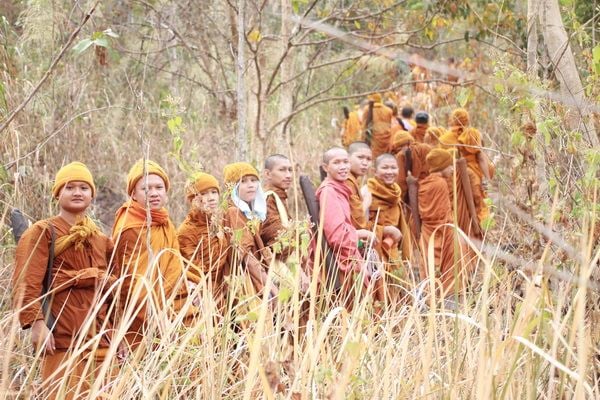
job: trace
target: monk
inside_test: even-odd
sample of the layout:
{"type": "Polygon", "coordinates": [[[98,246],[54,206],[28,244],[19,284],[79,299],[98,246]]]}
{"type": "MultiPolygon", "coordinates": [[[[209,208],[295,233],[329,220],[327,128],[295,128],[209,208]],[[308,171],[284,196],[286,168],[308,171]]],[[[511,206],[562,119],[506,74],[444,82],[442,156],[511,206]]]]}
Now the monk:
{"type": "MultiPolygon", "coordinates": [[[[113,246],[112,241],[104,235],[86,213],[97,191],[91,172],[83,163],[73,162],[58,170],[52,190],[53,197],[58,201],[59,215],[37,222],[26,230],[16,248],[14,275],[12,281],[14,289],[13,299],[22,329],[31,328],[33,345],[41,354],[42,398],[53,399],[57,397],[70,399],[88,397],[91,384],[96,379],[107,379],[95,375],[107,355],[110,344],[112,324],[107,319],[107,304],[98,305],[104,291],[116,280],[108,268],[113,246]],[[81,336],[84,344],[92,340],[98,348],[85,350],[79,357],[71,353],[78,350],[76,343],[81,336]],[[46,294],[49,302],[45,308],[39,294],[46,294]],[[48,272],[48,266],[51,250],[53,248],[53,259],[48,272]],[[50,280],[49,288],[44,286],[50,280]]],[[[124,347],[119,347],[118,356],[125,356],[124,347]]]]}
{"type": "Polygon", "coordinates": [[[126,338],[131,347],[137,348],[148,335],[149,326],[161,319],[172,320],[178,317],[182,317],[184,324],[190,326],[198,312],[195,305],[187,304],[188,295],[193,294],[195,287],[200,281],[200,275],[191,268],[186,270],[182,261],[176,231],[165,206],[167,202],[170,182],[165,170],[156,162],[149,160],[139,160],[131,168],[127,177],[127,192],[130,197],[117,211],[112,233],[116,248],[114,257],[118,272],[123,279],[120,305],[124,321],[131,319],[126,338]]]}
{"type": "MultiPolygon", "coordinates": [[[[225,166],[223,175],[225,184],[230,192],[229,205],[226,213],[225,224],[230,230],[230,237],[233,253],[232,261],[237,265],[241,265],[246,275],[251,280],[255,293],[261,293],[266,287],[268,271],[273,259],[272,253],[265,245],[261,237],[261,224],[266,220],[267,208],[265,196],[260,185],[258,172],[251,164],[244,162],[237,162],[225,166]]],[[[277,296],[279,290],[273,285],[268,289],[271,297],[277,296]]]]}
{"type": "Polygon", "coordinates": [[[425,178],[429,173],[426,161],[426,157],[431,149],[429,145],[422,143],[416,143],[412,135],[404,131],[399,131],[394,136],[391,147],[391,153],[395,155],[399,169],[397,177],[397,181],[402,191],[405,203],[408,203],[408,190],[407,177],[409,172],[419,181],[425,178]]]}
{"type": "Polygon", "coordinates": [[[429,114],[421,111],[416,114],[415,119],[416,124],[415,128],[410,131],[411,134],[415,141],[419,143],[423,143],[425,134],[429,125],[429,114]]]}
{"type": "Polygon", "coordinates": [[[382,98],[380,94],[373,94],[368,97],[369,103],[364,111],[363,128],[366,133],[366,140],[371,146],[373,153],[373,158],[388,151],[391,138],[391,125],[393,117],[393,111],[382,103],[382,98]]]}
{"type": "MultiPolygon", "coordinates": [[[[287,247],[287,243],[282,243],[279,239],[280,235],[285,233],[286,228],[290,227],[290,219],[287,205],[288,191],[292,184],[293,168],[291,162],[286,156],[279,154],[275,154],[266,158],[263,171],[267,211],[266,219],[261,225],[261,237],[265,245],[272,248],[275,243],[279,243],[282,247],[287,247]]],[[[281,258],[286,258],[289,249],[282,248],[277,256],[281,258]],[[282,250],[286,252],[282,255],[282,250]]]]}
{"type": "Polygon", "coordinates": [[[437,126],[430,126],[426,131],[423,142],[428,145],[432,148],[440,146],[439,138],[447,132],[444,128],[437,126]]]}
{"type": "Polygon", "coordinates": [[[467,110],[463,108],[458,108],[453,110],[449,119],[449,128],[446,133],[439,137],[439,141],[442,148],[450,148],[459,144],[458,138],[462,133],[469,125],[469,115],[467,110]]]}
{"type": "Polygon", "coordinates": [[[462,287],[461,283],[464,274],[460,262],[455,261],[455,237],[453,228],[445,224],[452,224],[452,209],[448,187],[447,180],[453,173],[453,156],[446,149],[434,149],[426,156],[430,172],[429,176],[422,180],[419,186],[418,197],[419,210],[421,221],[421,241],[422,253],[425,257],[426,264],[421,265],[421,280],[429,278],[430,263],[441,283],[440,292],[441,297],[450,296],[462,287]],[[433,243],[433,259],[429,259],[429,247],[433,243]]]}
{"type": "Polygon", "coordinates": [[[349,146],[348,150],[350,165],[350,173],[345,183],[350,189],[350,193],[349,202],[351,214],[351,219],[353,226],[357,229],[367,229],[366,211],[364,207],[361,192],[362,179],[367,174],[372,163],[372,152],[370,147],[364,142],[354,142],[349,146]]]}
{"type": "Polygon", "coordinates": [[[416,122],[413,120],[414,110],[411,106],[406,106],[401,109],[401,117],[399,122],[402,127],[403,130],[409,132],[416,126],[416,122]]]}
{"type": "Polygon", "coordinates": [[[368,212],[369,228],[376,232],[378,241],[376,249],[385,263],[389,264],[391,269],[396,269],[401,265],[399,248],[402,247],[402,258],[408,259],[410,255],[410,236],[408,232],[408,228],[401,205],[402,199],[402,191],[396,181],[399,169],[396,159],[393,154],[385,153],[378,157],[375,163],[375,177],[369,179],[363,193],[368,212]]]}
{"type": "Polygon", "coordinates": [[[467,236],[481,240],[482,238],[482,232],[478,213],[482,206],[483,200],[481,194],[480,181],[474,172],[467,167],[464,159],[460,159],[456,161],[457,167],[456,173],[447,177],[450,199],[453,209],[453,218],[456,217],[456,224],[467,236]],[[466,180],[458,167],[463,162],[465,166],[466,180]],[[468,203],[472,201],[473,211],[468,203]]]}
{"type": "Polygon", "coordinates": [[[355,276],[362,273],[367,281],[372,274],[358,247],[367,247],[376,241],[376,237],[371,231],[364,229],[356,229],[352,223],[350,207],[350,199],[351,191],[346,182],[350,175],[350,161],[346,149],[334,147],[324,152],[322,166],[328,175],[316,191],[316,195],[321,211],[321,221],[324,237],[335,257],[339,277],[342,284],[341,294],[347,307],[351,307],[353,297],[352,292],[355,276]]]}
{"type": "Polygon", "coordinates": [[[225,280],[229,273],[228,257],[229,253],[229,243],[223,228],[222,214],[219,209],[220,187],[216,178],[212,175],[201,172],[194,175],[186,188],[186,196],[191,208],[187,216],[178,229],[177,236],[182,256],[193,263],[194,268],[198,269],[202,275],[208,277],[208,286],[219,311],[223,311],[226,304],[227,286],[225,280]]]}
{"type": "MultiPolygon", "coordinates": [[[[474,173],[476,181],[474,185],[476,193],[474,195],[482,199],[487,198],[487,194],[485,190],[493,172],[493,169],[487,156],[481,149],[483,145],[482,142],[481,133],[476,129],[472,127],[467,127],[458,138],[459,148],[460,154],[466,159],[467,163],[468,169],[474,173]]],[[[489,209],[483,200],[481,201],[477,209],[479,220],[483,222],[489,215],[489,209]]]]}
{"type": "Polygon", "coordinates": [[[350,145],[354,141],[360,140],[362,132],[362,124],[358,110],[353,111],[349,111],[345,106],[343,109],[345,118],[342,127],[341,135],[342,145],[346,147],[350,145]]]}

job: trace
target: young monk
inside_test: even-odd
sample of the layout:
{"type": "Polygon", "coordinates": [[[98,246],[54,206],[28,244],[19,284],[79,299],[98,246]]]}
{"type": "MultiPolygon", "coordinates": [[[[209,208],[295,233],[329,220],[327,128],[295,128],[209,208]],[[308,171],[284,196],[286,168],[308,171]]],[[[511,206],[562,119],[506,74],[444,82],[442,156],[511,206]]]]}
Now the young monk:
{"type": "MultiPolygon", "coordinates": [[[[275,154],[266,158],[263,171],[267,211],[266,219],[261,225],[261,237],[265,245],[270,247],[277,242],[280,234],[284,233],[285,229],[289,227],[290,221],[287,205],[287,200],[288,196],[287,191],[292,185],[293,168],[289,159],[281,154],[275,154]]],[[[281,259],[281,250],[279,255],[281,259]]],[[[287,255],[287,250],[284,255],[287,255]]]]}
{"type": "Polygon", "coordinates": [[[112,233],[115,244],[115,262],[124,281],[122,286],[120,307],[125,321],[132,317],[126,337],[129,344],[134,348],[140,345],[147,332],[150,324],[158,319],[173,319],[181,316],[185,325],[191,324],[199,311],[196,307],[186,303],[188,296],[200,280],[199,275],[191,269],[185,270],[180,254],[176,231],[165,206],[168,199],[169,179],[164,169],[152,160],[140,160],[131,167],[127,177],[127,192],[130,197],[117,211],[112,233]]]}
{"type": "MultiPolygon", "coordinates": [[[[85,213],[97,193],[92,175],[86,166],[79,162],[73,162],[58,170],[52,190],[53,197],[58,200],[59,214],[49,219],[39,221],[25,231],[17,246],[13,279],[14,303],[23,329],[31,328],[33,345],[41,354],[42,398],[54,399],[60,393],[61,398],[71,399],[90,396],[86,392],[95,378],[95,374],[106,356],[111,339],[108,333],[112,327],[107,320],[107,304],[98,305],[103,289],[107,289],[116,280],[109,272],[108,266],[113,247],[111,242],[85,213]],[[51,270],[51,283],[47,291],[50,301],[49,311],[52,317],[46,322],[40,295],[45,284],[51,248],[54,254],[51,270]],[[85,350],[80,356],[73,356],[77,340],[83,334],[85,339],[82,343],[92,340],[98,344],[95,351],[85,350]],[[97,314],[92,311],[99,307],[97,314]]],[[[122,348],[118,354],[124,356],[122,348]]]]}
{"type": "Polygon", "coordinates": [[[362,129],[362,124],[358,110],[349,111],[347,107],[343,107],[344,115],[344,121],[342,127],[341,134],[340,132],[341,137],[342,145],[345,146],[351,145],[350,144],[355,141],[360,140],[362,129]]]}
{"type": "Polygon", "coordinates": [[[367,142],[369,142],[373,152],[373,157],[377,157],[379,155],[388,151],[391,137],[391,124],[393,116],[393,111],[382,103],[382,98],[380,94],[373,94],[368,97],[369,103],[362,114],[366,116],[363,119],[363,129],[370,134],[370,138],[367,138],[367,142]]]}
{"type": "Polygon", "coordinates": [[[439,139],[442,136],[447,132],[441,127],[434,126],[430,126],[427,130],[424,137],[424,143],[428,145],[433,148],[435,147],[439,147],[440,144],[439,139]]]}
{"type": "Polygon", "coordinates": [[[186,188],[186,196],[191,208],[186,218],[177,231],[177,236],[182,256],[191,261],[208,279],[208,286],[217,305],[218,310],[222,311],[226,305],[226,287],[225,278],[229,272],[228,264],[229,244],[228,239],[224,232],[222,222],[222,216],[219,210],[220,187],[216,178],[209,174],[201,172],[194,175],[186,188]]]}
{"type": "Polygon", "coordinates": [[[359,241],[366,243],[365,247],[369,247],[369,243],[377,241],[375,235],[366,229],[356,229],[352,223],[350,207],[350,199],[351,191],[346,182],[350,175],[350,161],[346,149],[335,147],[326,151],[323,155],[322,167],[328,175],[316,191],[316,195],[321,211],[321,221],[324,237],[332,251],[336,261],[337,269],[342,287],[342,296],[345,300],[346,306],[350,307],[352,300],[352,290],[355,274],[363,273],[367,280],[371,275],[359,250],[359,241]]]}
{"type": "Polygon", "coordinates": [[[410,255],[410,237],[408,233],[408,228],[401,205],[402,197],[402,192],[396,181],[399,170],[396,159],[392,154],[385,153],[378,157],[375,163],[375,177],[369,179],[363,191],[363,195],[368,212],[370,230],[374,230],[378,236],[378,243],[376,248],[385,263],[392,264],[392,268],[397,268],[400,264],[400,258],[399,248],[402,243],[402,257],[408,259],[410,255]]]}
{"type": "Polygon", "coordinates": [[[349,202],[351,214],[351,219],[353,226],[357,229],[366,229],[367,225],[366,212],[364,207],[363,200],[361,193],[361,182],[364,176],[367,174],[372,163],[372,151],[366,142],[354,142],[349,146],[348,150],[350,166],[350,173],[345,183],[350,189],[350,193],[349,202]]]}
{"type": "Polygon", "coordinates": [[[427,157],[430,173],[420,184],[418,194],[419,211],[421,220],[421,240],[422,254],[424,254],[426,263],[421,266],[421,279],[427,279],[429,275],[429,264],[432,263],[437,277],[441,282],[440,294],[444,297],[449,296],[459,289],[463,273],[460,262],[455,262],[455,237],[453,228],[447,225],[452,223],[452,210],[448,188],[447,180],[453,173],[453,156],[445,149],[433,149],[427,157]],[[433,241],[433,259],[429,259],[429,251],[430,241],[433,241]],[[455,274],[459,279],[455,281],[455,274]]]}
{"type": "MultiPolygon", "coordinates": [[[[272,255],[269,248],[265,246],[261,237],[261,223],[266,220],[267,208],[265,197],[260,184],[258,172],[251,164],[244,162],[231,163],[224,167],[224,181],[231,191],[229,205],[226,214],[225,225],[231,229],[230,241],[233,247],[233,260],[241,265],[251,280],[255,291],[261,293],[265,288],[267,281],[268,270],[272,260],[272,255]]],[[[278,289],[273,284],[269,289],[271,297],[275,297],[278,293],[278,289]]]]}
{"type": "Polygon", "coordinates": [[[406,106],[401,109],[401,113],[400,124],[403,130],[409,132],[413,130],[413,129],[416,125],[415,121],[413,120],[414,110],[411,106],[406,106]]]}
{"type": "Polygon", "coordinates": [[[466,164],[466,159],[462,159],[456,160],[457,172],[447,178],[451,204],[455,212],[457,226],[468,236],[480,240],[483,238],[478,213],[482,206],[483,200],[481,193],[480,181],[476,175],[466,164]],[[461,173],[461,169],[466,172],[466,176],[461,173]],[[456,194],[456,202],[454,197],[456,194]]]}
{"type": "Polygon", "coordinates": [[[425,112],[421,111],[416,114],[415,119],[416,124],[415,128],[410,131],[411,136],[413,137],[415,141],[419,143],[423,143],[425,134],[429,125],[429,114],[425,112]]]}

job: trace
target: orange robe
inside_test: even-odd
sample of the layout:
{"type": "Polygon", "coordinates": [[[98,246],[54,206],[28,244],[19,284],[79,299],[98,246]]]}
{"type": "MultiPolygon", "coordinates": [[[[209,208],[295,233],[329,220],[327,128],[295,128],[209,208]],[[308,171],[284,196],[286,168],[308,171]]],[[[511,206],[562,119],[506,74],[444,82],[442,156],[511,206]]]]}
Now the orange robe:
{"type": "Polygon", "coordinates": [[[446,132],[446,133],[439,137],[440,148],[448,149],[456,146],[459,142],[458,138],[464,129],[462,126],[451,126],[446,132]]]}
{"type": "MultiPolygon", "coordinates": [[[[482,141],[480,132],[473,128],[468,128],[458,137],[458,142],[467,146],[460,146],[460,154],[466,159],[468,169],[472,171],[475,175],[476,180],[474,185],[477,189],[473,189],[474,195],[479,197],[482,199],[486,198],[487,196],[481,185],[484,175],[478,160],[478,155],[481,151],[482,141]],[[474,146],[476,147],[466,147],[468,146],[474,146]]],[[[479,220],[482,221],[489,216],[489,209],[485,203],[482,200],[478,209],[477,209],[479,220]]],[[[493,169],[491,165],[489,167],[490,176],[493,172],[493,169]]]]}
{"type": "MultiPolygon", "coordinates": [[[[373,155],[373,159],[375,159],[380,155],[389,151],[392,136],[391,123],[394,117],[392,109],[380,103],[376,102],[373,107],[373,115],[371,127],[372,134],[371,143],[371,147],[373,155]]],[[[368,129],[366,117],[363,126],[364,131],[368,129]]],[[[368,106],[363,110],[363,115],[368,115],[368,106]]]]}
{"type": "MultiPolygon", "coordinates": [[[[411,153],[412,163],[411,175],[420,181],[429,175],[429,169],[425,159],[432,147],[423,143],[413,143],[409,145],[411,153]]],[[[408,192],[407,175],[405,153],[398,150],[395,155],[398,164],[399,172],[397,182],[402,190],[402,193],[406,196],[408,192]]]]}
{"type": "Polygon", "coordinates": [[[221,309],[225,304],[226,287],[225,278],[229,273],[228,259],[229,251],[229,243],[222,227],[214,219],[217,215],[210,215],[198,209],[192,209],[178,229],[177,236],[182,256],[189,260],[204,274],[208,275],[210,279],[209,285],[212,289],[213,297],[221,309]]]}
{"type": "Polygon", "coordinates": [[[353,111],[349,113],[349,118],[345,119],[343,124],[342,139],[342,145],[347,147],[353,142],[361,140],[362,124],[359,115],[358,111],[353,111]]]}
{"type": "MultiPolygon", "coordinates": [[[[456,177],[456,188],[454,188],[454,177],[447,178],[447,182],[452,206],[454,208],[455,204],[454,199],[454,194],[456,190],[456,221],[459,228],[469,236],[475,238],[480,239],[482,238],[477,227],[480,223],[479,219],[474,221],[471,217],[468,206],[467,199],[464,187],[464,183],[461,178],[461,177],[457,172],[456,177]]],[[[480,194],[481,192],[480,181],[477,177],[474,172],[467,168],[467,173],[469,177],[469,182],[473,196],[473,200],[476,212],[482,207],[483,199],[480,194]]]]}
{"type": "Polygon", "coordinates": [[[149,315],[149,311],[154,309],[167,311],[169,318],[173,318],[181,312],[185,312],[184,323],[191,324],[199,310],[191,304],[184,310],[188,295],[186,280],[196,283],[200,281],[199,275],[192,270],[185,270],[181,257],[175,228],[166,209],[150,210],[151,224],[148,232],[145,207],[130,199],[117,210],[112,236],[116,246],[114,260],[117,270],[124,279],[121,291],[121,310],[125,310],[132,306],[142,306],[129,327],[126,338],[131,345],[137,346],[145,335],[146,325],[157,315],[149,315]],[[153,289],[149,292],[144,282],[153,289]],[[147,246],[149,232],[150,250],[147,246]]]}
{"type": "Polygon", "coordinates": [[[421,219],[421,245],[426,264],[421,266],[421,279],[427,278],[429,274],[429,263],[433,263],[436,275],[441,280],[444,296],[452,294],[455,286],[455,266],[458,277],[461,273],[460,263],[455,263],[455,254],[454,231],[452,227],[445,225],[452,222],[452,211],[447,182],[439,173],[433,173],[422,181],[419,188],[419,211],[421,219]],[[433,259],[429,259],[429,248],[430,240],[433,240],[433,259]]]}
{"type": "Polygon", "coordinates": [[[409,259],[411,250],[409,229],[402,210],[401,203],[402,193],[400,187],[395,183],[392,185],[387,185],[376,178],[370,178],[367,183],[367,187],[372,196],[369,208],[369,228],[375,231],[378,237],[378,242],[375,248],[382,257],[382,261],[399,266],[400,262],[400,258],[399,247],[402,246],[402,258],[409,259]],[[383,245],[383,228],[386,226],[393,226],[399,229],[403,236],[402,243],[396,243],[392,248],[387,248],[383,245]]]}
{"type": "Polygon", "coordinates": [[[423,143],[426,132],[429,126],[428,124],[422,124],[418,123],[415,128],[410,131],[411,136],[412,135],[416,142],[421,143],[423,143]]]}
{"type": "MultiPolygon", "coordinates": [[[[93,378],[94,373],[90,371],[84,372],[85,363],[91,355],[89,351],[81,355],[70,371],[60,370],[73,347],[82,327],[90,317],[95,319],[86,335],[86,340],[91,340],[99,331],[109,331],[112,325],[107,322],[107,304],[101,305],[97,314],[91,315],[103,290],[108,288],[116,279],[110,274],[108,265],[113,249],[112,241],[99,231],[88,236],[81,244],[69,245],[60,253],[56,250],[58,241],[70,234],[71,225],[59,215],[46,220],[39,221],[26,230],[17,246],[15,256],[15,269],[13,274],[14,300],[21,325],[24,329],[29,328],[34,322],[43,318],[40,296],[47,267],[51,237],[49,225],[53,224],[55,232],[55,252],[51,288],[53,296],[50,309],[57,322],[53,330],[56,350],[54,355],[44,353],[41,370],[43,383],[44,398],[55,398],[57,387],[65,376],[70,376],[65,388],[74,390],[81,379],[87,381],[93,378]],[[58,375],[50,377],[58,370],[58,375]]],[[[97,349],[93,355],[98,363],[103,360],[110,342],[110,337],[105,333],[100,336],[97,349]]],[[[86,382],[80,390],[88,390],[89,386],[86,382]]],[[[69,393],[65,398],[73,398],[74,393],[69,393]]]]}
{"type": "MultiPolygon", "coordinates": [[[[274,243],[278,242],[279,235],[285,231],[284,223],[281,218],[287,218],[289,214],[287,207],[287,194],[285,190],[267,185],[265,189],[267,196],[266,200],[267,208],[267,215],[265,221],[261,222],[260,235],[265,246],[272,247],[274,243]],[[279,210],[275,196],[277,196],[281,200],[280,207],[283,207],[283,210],[279,210]]],[[[277,256],[278,259],[285,259],[291,249],[287,248],[281,250],[277,256]]],[[[286,226],[290,221],[286,221],[286,226]]]]}
{"type": "MultiPolygon", "coordinates": [[[[272,260],[272,255],[269,249],[265,247],[260,235],[260,220],[249,220],[237,206],[231,204],[226,213],[225,220],[225,224],[230,230],[230,242],[232,246],[232,261],[236,264],[241,264],[243,268],[248,269],[250,264],[257,269],[262,269],[267,272],[272,260]]],[[[261,292],[264,287],[263,282],[258,281],[254,276],[250,275],[254,288],[257,292],[261,292]]]]}
{"type": "Polygon", "coordinates": [[[349,201],[351,217],[351,221],[355,229],[367,229],[367,223],[366,214],[363,207],[363,200],[360,191],[360,187],[358,182],[358,178],[354,176],[354,174],[350,173],[349,177],[346,181],[345,184],[349,187],[350,191],[349,201]]]}

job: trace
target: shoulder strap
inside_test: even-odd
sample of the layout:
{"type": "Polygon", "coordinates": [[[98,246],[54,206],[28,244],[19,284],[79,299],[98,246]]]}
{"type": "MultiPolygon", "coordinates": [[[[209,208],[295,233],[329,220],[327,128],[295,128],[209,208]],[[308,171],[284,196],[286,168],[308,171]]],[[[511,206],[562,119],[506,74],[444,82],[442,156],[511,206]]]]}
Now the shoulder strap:
{"type": "Polygon", "coordinates": [[[49,227],[51,236],[49,248],[48,262],[46,272],[44,277],[42,293],[43,298],[42,301],[42,310],[46,324],[51,331],[55,323],[55,318],[52,316],[51,311],[52,296],[47,295],[50,290],[51,286],[52,278],[52,272],[54,260],[54,255],[56,235],[54,226],[49,222],[49,227]]]}
{"type": "Polygon", "coordinates": [[[269,196],[273,196],[279,216],[281,220],[282,226],[287,229],[290,225],[289,217],[285,206],[283,202],[279,196],[274,191],[270,190],[270,191],[265,192],[265,198],[268,198],[269,196]]]}

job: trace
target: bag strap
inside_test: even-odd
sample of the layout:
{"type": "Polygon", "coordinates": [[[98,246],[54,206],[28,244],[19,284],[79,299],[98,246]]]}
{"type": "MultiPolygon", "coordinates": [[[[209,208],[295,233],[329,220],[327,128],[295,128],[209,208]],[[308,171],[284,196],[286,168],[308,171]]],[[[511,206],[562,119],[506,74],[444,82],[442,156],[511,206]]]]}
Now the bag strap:
{"type": "Polygon", "coordinates": [[[43,283],[42,294],[43,297],[42,302],[42,310],[46,324],[51,331],[55,324],[55,319],[51,313],[52,296],[47,295],[50,290],[52,281],[52,273],[55,254],[54,256],[56,235],[54,226],[50,223],[49,226],[51,237],[50,241],[48,261],[43,283]]]}

